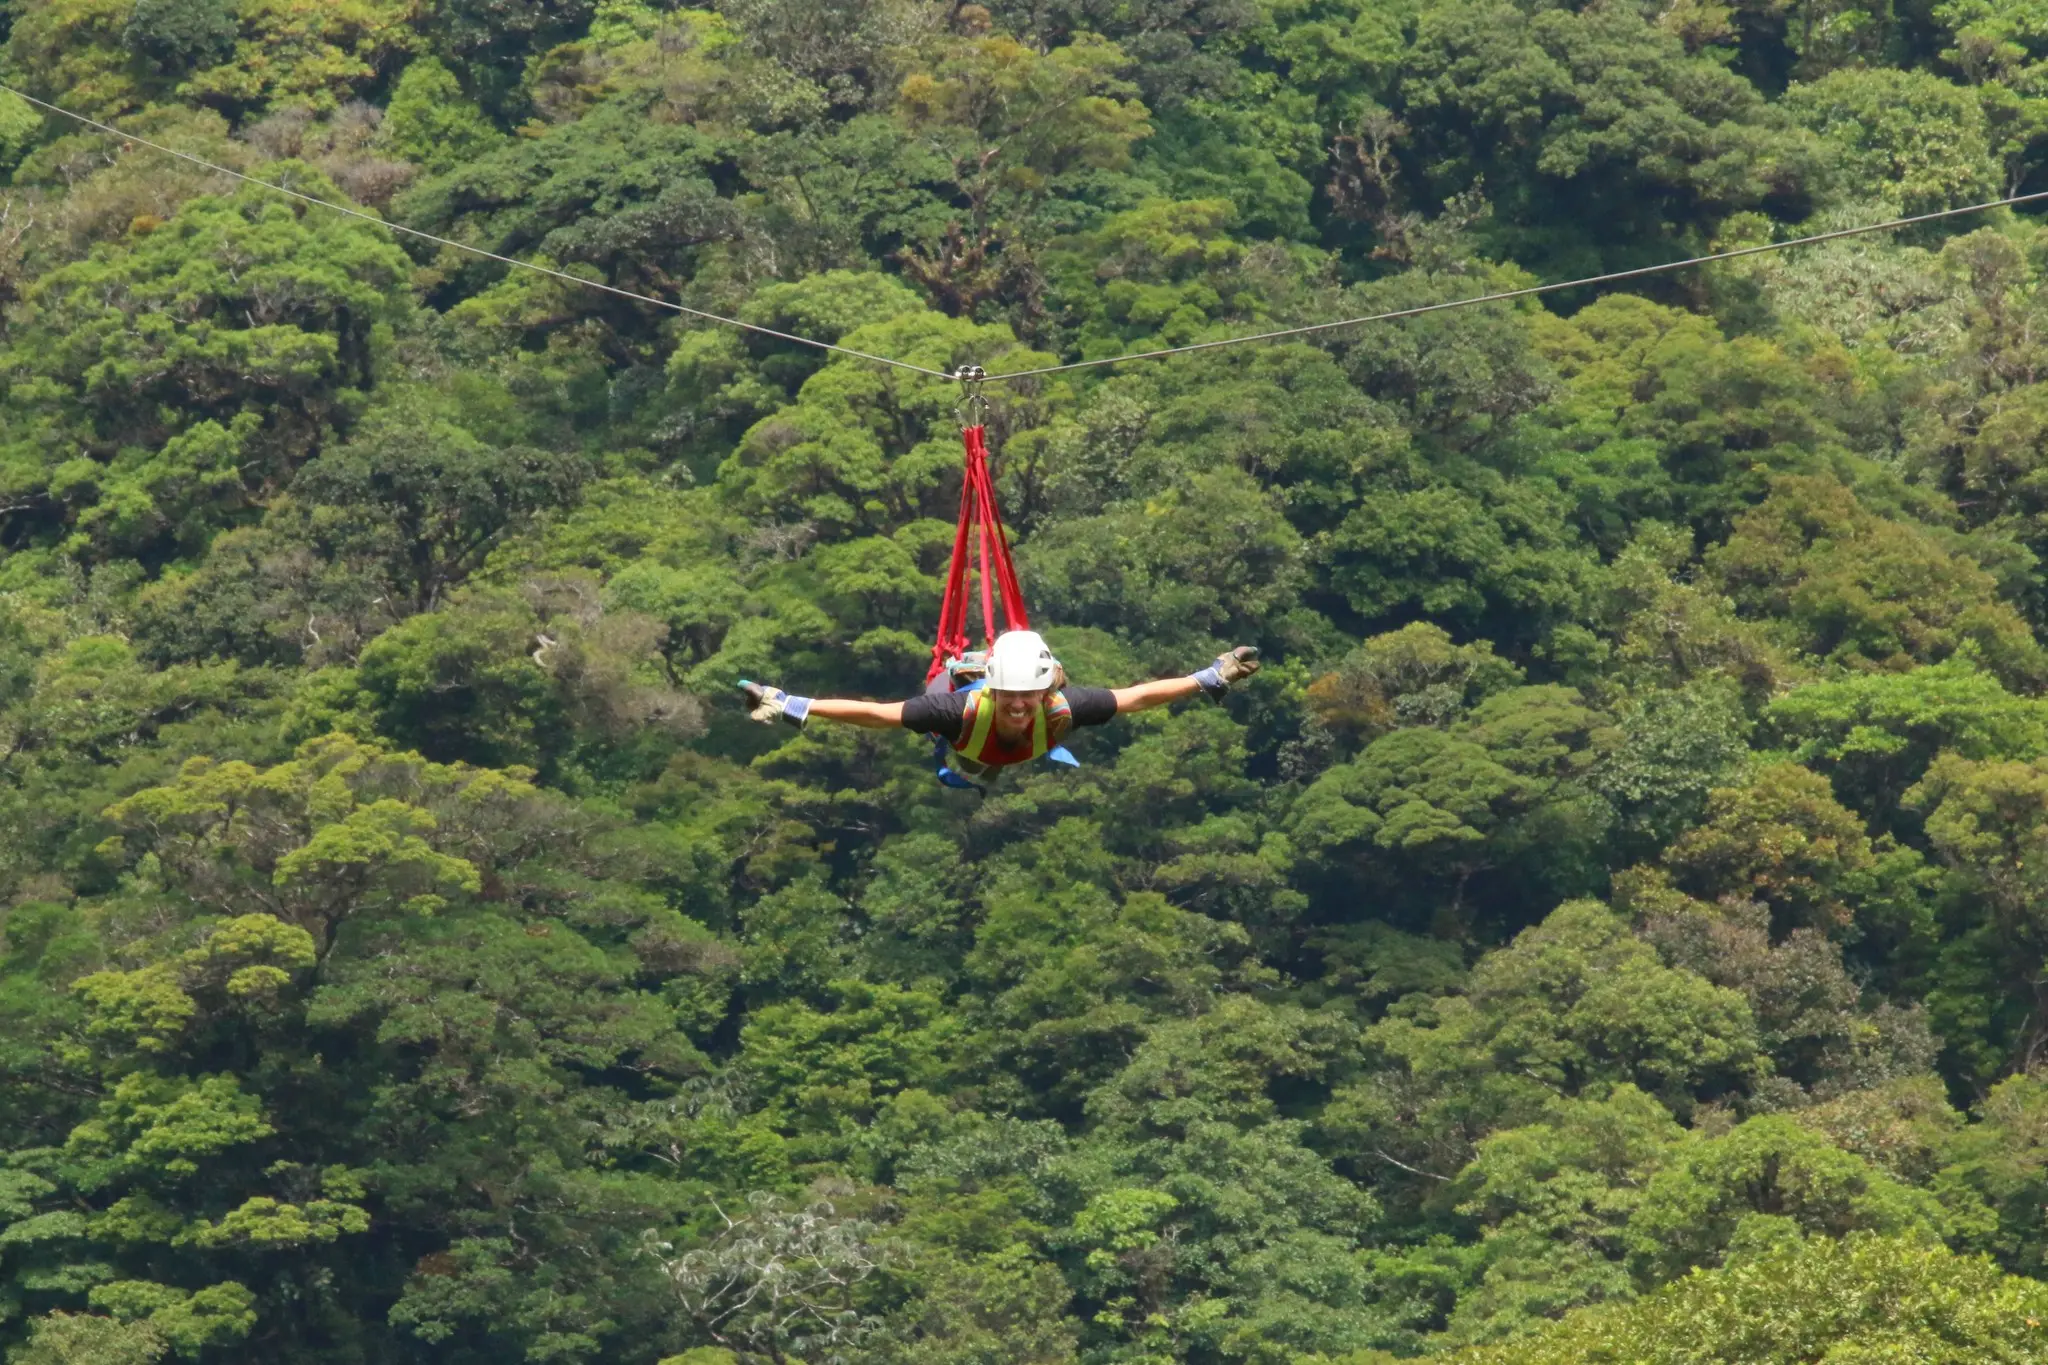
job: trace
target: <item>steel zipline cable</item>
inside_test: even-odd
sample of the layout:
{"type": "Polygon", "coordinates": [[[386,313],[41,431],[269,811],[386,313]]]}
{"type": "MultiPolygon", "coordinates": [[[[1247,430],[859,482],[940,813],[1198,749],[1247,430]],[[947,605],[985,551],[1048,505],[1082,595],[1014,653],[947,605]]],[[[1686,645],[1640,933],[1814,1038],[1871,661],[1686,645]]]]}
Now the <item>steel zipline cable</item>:
{"type": "Polygon", "coordinates": [[[1164,357],[1247,343],[1282,339],[1368,324],[1612,283],[1746,257],[1886,231],[2048,199],[2048,190],[1891,220],[1576,279],[1533,286],[1332,321],[1153,350],[1018,371],[988,374],[988,381],[1009,380],[1164,357]]]}
{"type": "Polygon", "coordinates": [[[35,107],[131,143],[289,198],[463,253],[702,320],[934,378],[966,381],[975,392],[983,385],[1167,357],[1239,345],[1313,335],[1340,329],[1632,280],[1752,256],[1889,231],[2048,200],[2048,191],[2008,196],[1995,200],[1575,279],[1437,302],[1415,307],[1145,351],[1006,372],[986,372],[975,366],[949,372],[773,329],[583,277],[531,261],[499,254],[254,176],[122,130],[0,83],[0,91],[15,95],[35,107]]]}

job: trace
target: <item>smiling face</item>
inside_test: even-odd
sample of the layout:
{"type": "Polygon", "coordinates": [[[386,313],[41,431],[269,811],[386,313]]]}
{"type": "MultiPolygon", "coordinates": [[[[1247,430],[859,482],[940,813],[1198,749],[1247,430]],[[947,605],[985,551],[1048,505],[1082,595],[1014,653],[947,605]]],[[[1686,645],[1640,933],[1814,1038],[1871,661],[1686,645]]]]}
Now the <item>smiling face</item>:
{"type": "Polygon", "coordinates": [[[1018,743],[1029,731],[1034,717],[1045,703],[1050,691],[1012,691],[992,689],[990,693],[996,707],[994,726],[996,736],[1007,745],[1018,743]]]}

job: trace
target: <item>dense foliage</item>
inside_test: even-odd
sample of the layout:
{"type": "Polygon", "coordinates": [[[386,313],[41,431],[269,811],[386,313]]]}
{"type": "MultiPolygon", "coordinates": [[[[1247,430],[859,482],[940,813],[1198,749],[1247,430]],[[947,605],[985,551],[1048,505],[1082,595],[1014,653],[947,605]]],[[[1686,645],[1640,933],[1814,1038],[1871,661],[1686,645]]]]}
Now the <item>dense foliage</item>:
{"type": "MultiPolygon", "coordinates": [[[[1636,284],[995,387],[990,441],[1028,595],[1075,678],[1106,685],[1186,672],[1245,642],[1270,665],[1235,695],[1086,732],[1078,771],[1026,772],[986,799],[939,787],[909,734],[749,726],[732,685],[744,675],[817,695],[905,696],[922,678],[961,478],[955,393],[943,382],[825,354],[388,233],[0,98],[0,1351],[12,1364],[1359,1365],[1430,1354],[1457,1362],[2026,1362],[2048,1348],[2048,230],[2008,211],[1636,284]]],[[[5,0],[0,81],[154,140],[504,256],[918,364],[1011,370],[1343,317],[2048,188],[2048,15],[2032,0],[1561,3],[1539,0],[725,0],[5,0]]]]}

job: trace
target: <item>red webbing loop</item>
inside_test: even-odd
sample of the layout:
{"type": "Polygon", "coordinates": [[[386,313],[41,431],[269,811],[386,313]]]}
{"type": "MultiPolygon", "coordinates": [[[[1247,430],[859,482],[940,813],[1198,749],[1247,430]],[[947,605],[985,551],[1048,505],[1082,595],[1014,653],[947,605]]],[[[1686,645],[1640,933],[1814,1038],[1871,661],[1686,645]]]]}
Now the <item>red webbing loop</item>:
{"type": "Polygon", "coordinates": [[[967,648],[966,623],[967,597],[966,593],[967,541],[974,511],[971,479],[963,490],[954,543],[949,562],[948,575],[943,592],[937,638],[926,682],[930,681],[943,671],[947,660],[959,657],[967,648]]]}
{"type": "Polygon", "coordinates": [[[926,681],[938,676],[949,659],[957,658],[968,649],[967,618],[970,597],[966,579],[969,571],[968,538],[970,526],[976,531],[984,631],[990,642],[997,632],[994,607],[996,593],[1000,594],[1006,630],[1029,629],[1029,619],[996,503],[983,426],[964,428],[965,466],[960,514],[941,607],[938,635],[926,681]]]}
{"type": "Polygon", "coordinates": [[[979,561],[979,582],[985,645],[992,642],[996,632],[990,568],[990,531],[985,520],[977,529],[977,541],[979,561]]]}
{"type": "Polygon", "coordinates": [[[987,466],[984,452],[982,466],[984,525],[994,544],[994,568],[997,585],[1001,595],[1006,630],[1028,630],[1031,624],[1012,558],[1007,535],[996,502],[991,474],[987,466]]]}

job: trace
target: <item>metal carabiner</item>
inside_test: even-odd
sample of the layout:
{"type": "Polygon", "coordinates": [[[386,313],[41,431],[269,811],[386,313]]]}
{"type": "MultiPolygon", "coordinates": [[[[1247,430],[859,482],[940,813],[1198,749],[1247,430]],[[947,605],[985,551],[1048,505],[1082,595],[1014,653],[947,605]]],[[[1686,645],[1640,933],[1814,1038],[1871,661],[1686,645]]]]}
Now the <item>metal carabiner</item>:
{"type": "Polygon", "coordinates": [[[952,371],[951,377],[958,380],[962,387],[962,401],[956,408],[956,418],[963,429],[985,425],[991,407],[981,389],[987,378],[985,369],[977,365],[961,365],[952,371]]]}

